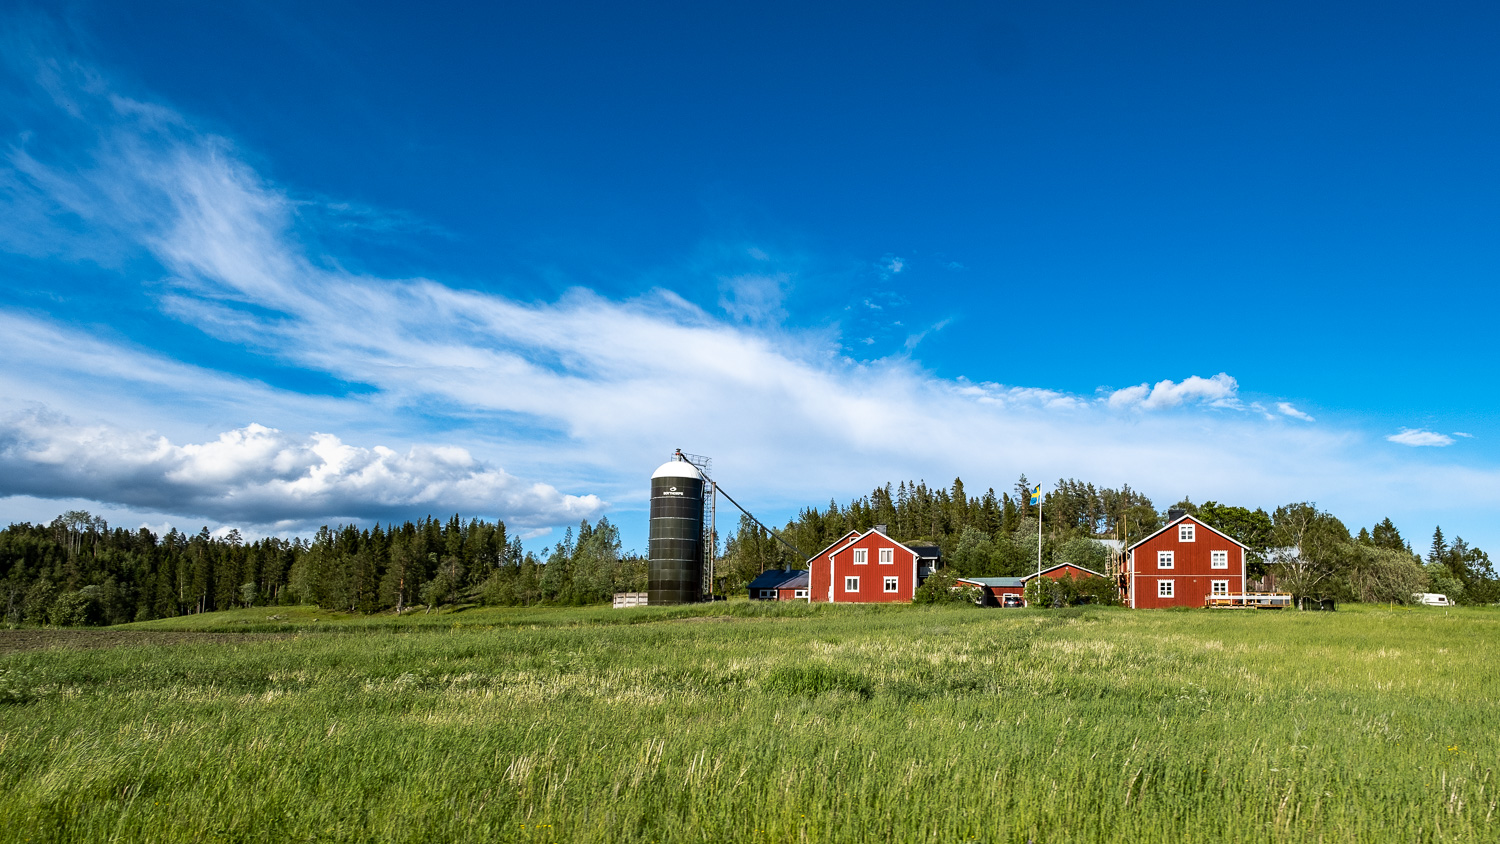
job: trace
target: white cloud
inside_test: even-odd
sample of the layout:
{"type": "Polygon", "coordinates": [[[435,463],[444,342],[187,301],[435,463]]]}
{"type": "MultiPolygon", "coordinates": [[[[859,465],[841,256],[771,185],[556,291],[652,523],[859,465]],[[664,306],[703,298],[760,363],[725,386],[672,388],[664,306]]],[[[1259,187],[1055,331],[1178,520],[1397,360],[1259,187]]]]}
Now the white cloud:
{"type": "Polygon", "coordinates": [[[1180,383],[1165,379],[1152,386],[1142,384],[1112,392],[1105,400],[1109,406],[1116,409],[1135,408],[1148,411],[1174,408],[1187,403],[1202,403],[1218,407],[1236,407],[1238,386],[1234,378],[1222,372],[1209,378],[1191,376],[1180,383]]]}
{"type": "Polygon", "coordinates": [[[1468,438],[1472,438],[1475,436],[1473,434],[1464,432],[1453,432],[1452,435],[1457,437],[1468,438]]]}
{"type": "Polygon", "coordinates": [[[1453,438],[1445,434],[1419,429],[1402,428],[1400,432],[1386,437],[1388,441],[1399,444],[1416,447],[1424,446],[1443,447],[1453,444],[1453,438]]]}
{"type": "Polygon", "coordinates": [[[1278,410],[1282,415],[1308,422],[1315,422],[1314,417],[1298,409],[1293,405],[1287,402],[1278,402],[1276,406],[1278,410]]]}
{"type": "Polygon", "coordinates": [[[546,484],[528,484],[498,468],[487,466],[461,447],[421,445],[400,453],[384,446],[358,447],[328,433],[297,437],[254,423],[200,443],[175,444],[160,435],[97,424],[85,426],[43,411],[29,411],[0,420],[0,497],[17,495],[50,498],[87,498],[110,504],[272,526],[344,518],[412,518],[432,511],[498,515],[522,527],[547,526],[599,515],[605,504],[596,496],[564,495],[546,484]]]}

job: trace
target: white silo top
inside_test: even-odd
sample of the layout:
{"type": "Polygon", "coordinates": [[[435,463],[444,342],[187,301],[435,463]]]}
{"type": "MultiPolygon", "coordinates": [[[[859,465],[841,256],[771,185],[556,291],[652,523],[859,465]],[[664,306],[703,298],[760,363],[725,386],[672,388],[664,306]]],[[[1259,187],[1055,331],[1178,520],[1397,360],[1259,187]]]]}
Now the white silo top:
{"type": "Polygon", "coordinates": [[[652,475],[652,479],[674,477],[701,479],[700,473],[691,463],[675,459],[660,466],[652,475]]]}

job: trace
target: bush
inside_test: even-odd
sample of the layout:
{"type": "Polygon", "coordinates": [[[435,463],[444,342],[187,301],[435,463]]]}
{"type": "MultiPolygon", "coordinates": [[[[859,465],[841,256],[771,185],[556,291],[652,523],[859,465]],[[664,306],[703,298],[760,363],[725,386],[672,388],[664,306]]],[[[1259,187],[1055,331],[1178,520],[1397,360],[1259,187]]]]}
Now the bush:
{"type": "Polygon", "coordinates": [[[982,591],[976,587],[958,585],[956,581],[958,576],[954,568],[944,567],[926,578],[914,594],[912,601],[916,604],[966,603],[979,604],[982,599],[982,591]]]}
{"type": "Polygon", "coordinates": [[[1055,580],[1047,577],[1033,578],[1026,584],[1025,595],[1028,606],[1059,608],[1084,604],[1115,605],[1119,603],[1118,589],[1108,578],[1090,576],[1079,578],[1069,575],[1055,580]]]}

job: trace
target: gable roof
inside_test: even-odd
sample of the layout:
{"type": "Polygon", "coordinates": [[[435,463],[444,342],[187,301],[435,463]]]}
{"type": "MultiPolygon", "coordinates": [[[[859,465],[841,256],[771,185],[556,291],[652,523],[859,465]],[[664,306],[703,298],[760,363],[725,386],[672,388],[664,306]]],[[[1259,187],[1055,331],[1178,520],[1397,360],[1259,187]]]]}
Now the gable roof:
{"type": "Polygon", "coordinates": [[[815,560],[825,555],[831,549],[847,541],[853,536],[859,535],[859,531],[851,529],[844,534],[839,538],[809,558],[808,562],[815,560]]]}
{"type": "Polygon", "coordinates": [[[1195,525],[1200,526],[1248,551],[1253,549],[1248,546],[1190,514],[1186,514],[1168,523],[1157,531],[1130,545],[1128,550],[1132,551],[1137,547],[1151,540],[1175,526],[1184,521],[1190,521],[1195,525]]]}
{"type": "Polygon", "coordinates": [[[892,538],[888,535],[872,528],[852,538],[848,534],[841,542],[824,549],[818,556],[809,559],[809,563],[821,557],[839,553],[850,545],[874,534],[878,535],[888,540],[893,544],[917,557],[921,556],[912,548],[892,538]]]}
{"type": "Polygon", "coordinates": [[[806,588],[809,584],[809,572],[804,570],[785,570],[771,569],[760,574],[748,584],[746,588],[761,589],[806,588]]]}
{"type": "Polygon", "coordinates": [[[1073,563],[1062,563],[1047,568],[1039,572],[1032,572],[1019,578],[1024,581],[1035,578],[1039,575],[1044,575],[1057,569],[1067,567],[1071,567],[1098,577],[1106,577],[1101,573],[1073,563]]]}

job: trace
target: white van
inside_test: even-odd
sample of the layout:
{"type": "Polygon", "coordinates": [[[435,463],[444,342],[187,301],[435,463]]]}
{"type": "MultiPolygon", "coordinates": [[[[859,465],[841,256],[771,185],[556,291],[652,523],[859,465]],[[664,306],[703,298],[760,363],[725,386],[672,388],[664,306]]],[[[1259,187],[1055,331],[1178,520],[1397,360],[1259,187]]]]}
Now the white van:
{"type": "Polygon", "coordinates": [[[1413,600],[1422,605],[1446,607],[1453,605],[1445,594],[1437,593],[1414,593],[1413,600]]]}

